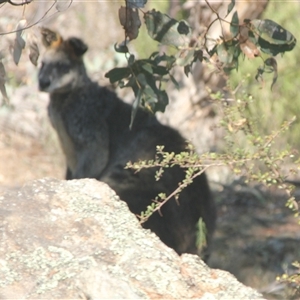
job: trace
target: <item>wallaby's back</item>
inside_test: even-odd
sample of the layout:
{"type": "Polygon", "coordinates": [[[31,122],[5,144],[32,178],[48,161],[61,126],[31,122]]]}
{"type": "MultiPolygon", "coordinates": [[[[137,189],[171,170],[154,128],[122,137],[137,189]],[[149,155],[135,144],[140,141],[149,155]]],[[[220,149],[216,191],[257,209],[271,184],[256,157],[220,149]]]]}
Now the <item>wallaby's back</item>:
{"type": "MultiPolygon", "coordinates": [[[[82,178],[95,178],[108,183],[127,204],[133,213],[138,214],[146,210],[158,193],[164,192],[168,195],[178,187],[178,183],[184,179],[185,173],[180,167],[175,167],[166,169],[162,178],[156,182],[154,176],[157,168],[144,169],[138,173],[124,168],[127,162],[150,159],[154,159],[157,145],[164,145],[166,151],[178,153],[185,150],[185,142],[178,132],[166,126],[161,125],[155,117],[141,110],[138,111],[131,130],[129,128],[131,112],[131,106],[121,101],[114,93],[90,80],[86,73],[82,58],[87,49],[86,45],[79,39],[73,38],[64,41],[58,34],[44,28],[42,32],[45,44],[47,48],[39,74],[39,89],[50,93],[49,114],[52,124],[56,130],[67,161],[67,179],[82,178]]],[[[162,216],[156,212],[143,226],[152,230],[169,246],[179,253],[200,253],[196,244],[197,224],[200,217],[206,223],[208,243],[214,231],[216,215],[215,207],[205,174],[201,174],[194,182],[181,192],[178,203],[173,199],[167,202],[161,210],[162,216]]]]}

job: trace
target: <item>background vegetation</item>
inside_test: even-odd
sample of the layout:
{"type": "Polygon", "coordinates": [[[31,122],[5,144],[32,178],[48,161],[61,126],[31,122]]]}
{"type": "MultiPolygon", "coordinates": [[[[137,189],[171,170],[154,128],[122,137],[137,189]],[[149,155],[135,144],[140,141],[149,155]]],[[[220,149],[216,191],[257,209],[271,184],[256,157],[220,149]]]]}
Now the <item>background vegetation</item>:
{"type": "MultiPolygon", "coordinates": [[[[300,123],[300,100],[298,91],[300,71],[298,67],[300,63],[299,46],[297,45],[294,51],[281,55],[277,55],[279,78],[272,90],[269,89],[272,79],[272,75],[265,76],[265,83],[258,83],[254,77],[257,67],[261,63],[258,59],[254,60],[242,59],[243,60],[238,71],[233,71],[230,76],[230,86],[234,91],[238,86],[237,95],[248,94],[253,95],[253,100],[249,107],[249,116],[253,117],[257,123],[261,134],[267,134],[276,128],[279,128],[284,121],[289,120],[296,115],[296,120],[287,132],[278,139],[277,146],[284,147],[288,144],[292,145],[296,149],[300,149],[300,132],[299,127],[300,123]]],[[[281,2],[271,0],[263,14],[263,18],[275,20],[284,27],[289,29],[299,41],[299,31],[300,21],[298,17],[300,10],[299,4],[295,2],[287,2],[285,5],[281,2]]]]}

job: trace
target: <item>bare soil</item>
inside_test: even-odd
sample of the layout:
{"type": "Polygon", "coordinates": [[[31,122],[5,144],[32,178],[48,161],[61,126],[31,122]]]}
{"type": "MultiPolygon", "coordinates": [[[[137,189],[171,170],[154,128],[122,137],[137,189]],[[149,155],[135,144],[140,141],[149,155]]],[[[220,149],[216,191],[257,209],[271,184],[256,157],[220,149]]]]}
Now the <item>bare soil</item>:
{"type": "Polygon", "coordinates": [[[300,236],[299,225],[291,210],[285,207],[287,197],[284,193],[277,189],[273,188],[269,190],[262,186],[247,186],[239,182],[235,182],[215,193],[218,206],[218,226],[214,242],[215,242],[213,252],[209,264],[212,268],[220,268],[228,271],[235,275],[241,282],[262,292],[267,299],[300,299],[300,294],[296,295],[294,288],[289,287],[285,284],[279,282],[276,277],[285,273],[292,274],[296,271],[290,264],[300,258],[300,236]]]}

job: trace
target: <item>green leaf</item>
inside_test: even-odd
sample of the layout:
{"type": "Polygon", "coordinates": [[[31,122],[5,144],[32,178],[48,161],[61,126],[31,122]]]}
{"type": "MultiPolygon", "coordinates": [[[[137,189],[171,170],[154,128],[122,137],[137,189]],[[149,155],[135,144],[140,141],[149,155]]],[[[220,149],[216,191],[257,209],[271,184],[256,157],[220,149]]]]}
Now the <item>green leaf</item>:
{"type": "Polygon", "coordinates": [[[143,8],[147,2],[147,0],[126,0],[126,6],[129,8],[143,8]]]}
{"type": "Polygon", "coordinates": [[[152,74],[153,74],[153,69],[150,63],[143,63],[142,65],[141,63],[141,68],[145,70],[147,73],[152,74]]]}
{"type": "Polygon", "coordinates": [[[222,42],[222,43],[218,45],[216,50],[218,57],[221,62],[225,64],[229,64],[231,63],[233,59],[233,54],[231,50],[230,52],[230,48],[229,45],[224,42],[222,42]]]}
{"type": "Polygon", "coordinates": [[[158,101],[156,107],[155,106],[155,111],[159,111],[164,112],[167,105],[168,105],[169,101],[168,94],[163,90],[159,90],[157,91],[157,95],[158,101]]]}
{"type": "Polygon", "coordinates": [[[170,55],[162,54],[164,55],[159,55],[154,58],[154,63],[157,65],[162,62],[165,62],[166,64],[166,68],[170,69],[173,65],[175,63],[176,59],[173,55],[169,56],[170,55]]]}
{"type": "Polygon", "coordinates": [[[125,31],[126,38],[129,38],[129,40],[132,40],[137,38],[139,33],[139,29],[141,25],[141,23],[138,10],[136,8],[132,8],[121,6],[119,9],[119,20],[125,31]]]}
{"type": "Polygon", "coordinates": [[[207,246],[207,230],[206,225],[203,220],[204,219],[200,218],[197,224],[197,228],[196,245],[199,250],[200,250],[207,246]]]}
{"type": "Polygon", "coordinates": [[[145,22],[148,32],[149,36],[153,39],[165,45],[171,45],[177,47],[183,47],[188,45],[190,41],[191,35],[191,29],[189,25],[184,21],[179,22],[172,18],[167,15],[153,9],[152,11],[147,12],[144,16],[145,22]]]}
{"type": "MultiPolygon", "coordinates": [[[[161,90],[156,87],[155,80],[152,76],[144,76],[146,75],[141,73],[137,77],[138,80],[142,88],[138,90],[142,92],[140,98],[142,99],[141,103],[150,111],[154,113],[158,111],[164,111],[166,106],[168,103],[168,96],[166,92],[161,90]]],[[[137,94],[138,95],[139,91],[137,94]]]]}
{"type": "Polygon", "coordinates": [[[114,46],[115,51],[119,53],[127,53],[129,52],[128,48],[126,44],[122,44],[118,45],[117,42],[114,46]]]}
{"type": "Polygon", "coordinates": [[[239,32],[239,20],[237,10],[233,15],[230,25],[230,32],[232,33],[233,37],[237,36],[239,32]]]}
{"type": "Polygon", "coordinates": [[[143,88],[148,85],[147,79],[145,75],[146,74],[140,73],[136,76],[138,81],[142,87],[143,88]]]}
{"type": "Polygon", "coordinates": [[[196,50],[194,53],[194,61],[195,63],[198,59],[201,63],[203,60],[203,51],[201,50],[196,50]]]}
{"type": "Polygon", "coordinates": [[[275,22],[271,20],[265,19],[267,20],[259,20],[258,19],[250,21],[250,30],[252,31],[256,41],[256,44],[260,46],[261,50],[266,53],[274,56],[279,53],[283,53],[287,51],[291,51],[295,46],[297,41],[295,37],[291,33],[275,22]]]}
{"type": "Polygon", "coordinates": [[[128,63],[129,66],[133,65],[133,64],[135,61],[135,56],[132,54],[129,56],[128,63]]]}
{"type": "Polygon", "coordinates": [[[134,76],[130,76],[126,79],[128,79],[126,82],[126,83],[122,80],[120,80],[118,84],[121,88],[128,87],[132,87],[133,91],[134,90],[136,96],[136,93],[134,88],[136,85],[136,81],[134,76]]]}
{"type": "Polygon", "coordinates": [[[160,57],[160,52],[158,51],[153,52],[150,56],[149,59],[155,59],[156,57],[160,57]]]}
{"type": "Polygon", "coordinates": [[[231,0],[231,2],[228,6],[227,9],[227,13],[226,18],[228,16],[233,9],[235,5],[235,0],[231,0]]]}
{"type": "Polygon", "coordinates": [[[157,96],[155,92],[151,87],[150,85],[146,85],[144,89],[143,88],[143,92],[144,96],[143,94],[145,100],[148,104],[157,102],[157,96]]]}
{"type": "Polygon", "coordinates": [[[195,50],[193,49],[184,49],[180,51],[179,51],[176,56],[177,56],[176,63],[177,65],[181,66],[185,66],[189,64],[194,61],[194,56],[195,50]]]}
{"type": "Polygon", "coordinates": [[[133,69],[135,74],[143,73],[152,74],[150,75],[156,74],[162,76],[167,75],[169,71],[168,71],[167,67],[159,65],[158,66],[155,60],[147,59],[143,59],[141,60],[136,60],[132,66],[132,70],[133,69]]]}
{"type": "Polygon", "coordinates": [[[115,68],[106,73],[105,76],[107,78],[109,78],[110,82],[113,83],[117,82],[118,81],[128,77],[131,73],[130,69],[125,67],[123,68],[115,68]]]}
{"type": "Polygon", "coordinates": [[[169,74],[170,78],[172,82],[175,86],[178,91],[179,89],[179,84],[176,79],[175,79],[173,75],[169,74]]]}
{"type": "Polygon", "coordinates": [[[251,21],[252,26],[254,27],[256,31],[255,31],[259,36],[261,38],[269,43],[277,45],[289,45],[294,43],[295,39],[295,38],[291,33],[275,22],[269,19],[261,20],[256,19],[251,21]]]}
{"type": "Polygon", "coordinates": [[[168,74],[169,72],[167,68],[163,66],[153,66],[153,72],[158,75],[163,76],[168,74]]]}
{"type": "MultiPolygon", "coordinates": [[[[198,59],[201,63],[202,62],[204,58],[203,55],[203,51],[201,50],[197,50],[193,49],[195,50],[190,50],[193,55],[192,57],[187,57],[186,60],[187,63],[184,66],[184,72],[187,77],[188,77],[188,74],[191,73],[192,66],[198,59]]],[[[178,65],[180,62],[177,61],[178,65]]],[[[208,61],[209,63],[209,60],[208,61]]]]}
{"type": "Polygon", "coordinates": [[[270,71],[274,73],[272,82],[271,87],[271,91],[273,87],[277,80],[278,76],[277,62],[275,58],[273,57],[266,59],[264,63],[265,63],[266,66],[270,67],[270,71]]]}
{"type": "Polygon", "coordinates": [[[188,77],[189,73],[191,73],[191,65],[188,65],[184,66],[184,72],[187,77],[188,77]]]}
{"type": "Polygon", "coordinates": [[[266,73],[274,73],[273,76],[273,78],[271,86],[271,91],[273,87],[277,80],[278,76],[277,62],[275,58],[274,57],[270,57],[264,61],[264,66],[258,68],[255,78],[258,82],[259,80],[263,81],[263,74],[266,73]]]}
{"type": "Polygon", "coordinates": [[[268,42],[261,38],[259,38],[257,43],[262,51],[265,53],[275,56],[280,53],[284,53],[284,52],[293,50],[296,44],[296,39],[294,39],[294,42],[290,44],[280,45],[272,44],[268,42]]]}
{"type": "Polygon", "coordinates": [[[141,97],[141,89],[139,89],[136,97],[133,103],[131,113],[131,118],[129,127],[131,131],[135,117],[140,105],[141,97]]]}
{"type": "Polygon", "coordinates": [[[230,40],[232,41],[224,42],[224,41],[221,43],[217,45],[211,50],[210,54],[212,54],[216,53],[218,56],[219,61],[223,63],[223,70],[227,73],[233,69],[237,69],[238,67],[238,58],[241,52],[239,45],[239,42],[234,40],[230,40]]]}
{"type": "Polygon", "coordinates": [[[179,34],[188,35],[190,34],[190,28],[188,24],[187,25],[186,21],[181,21],[178,23],[177,30],[179,34]]]}

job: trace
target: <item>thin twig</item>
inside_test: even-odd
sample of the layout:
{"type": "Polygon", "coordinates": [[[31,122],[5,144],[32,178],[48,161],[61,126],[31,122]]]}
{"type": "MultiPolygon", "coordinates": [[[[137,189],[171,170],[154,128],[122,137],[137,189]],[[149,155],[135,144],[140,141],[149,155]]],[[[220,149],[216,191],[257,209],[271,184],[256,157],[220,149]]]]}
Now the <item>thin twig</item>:
{"type": "MultiPolygon", "coordinates": [[[[41,19],[42,21],[52,9],[57,2],[57,0],[55,0],[51,6],[50,7],[39,20],[34,23],[31,24],[23,28],[14,30],[8,32],[4,32],[0,33],[0,36],[5,35],[11,34],[14,33],[28,29],[40,23],[41,19]]],[[[70,3],[68,7],[69,8],[73,2],[73,0],[70,0],[70,3]]],[[[52,16],[60,12],[58,11],[57,11],[50,16],[52,16]]],[[[32,1],[34,0],[29,0],[32,1]]],[[[28,3],[30,3],[29,1],[28,3]]]]}

